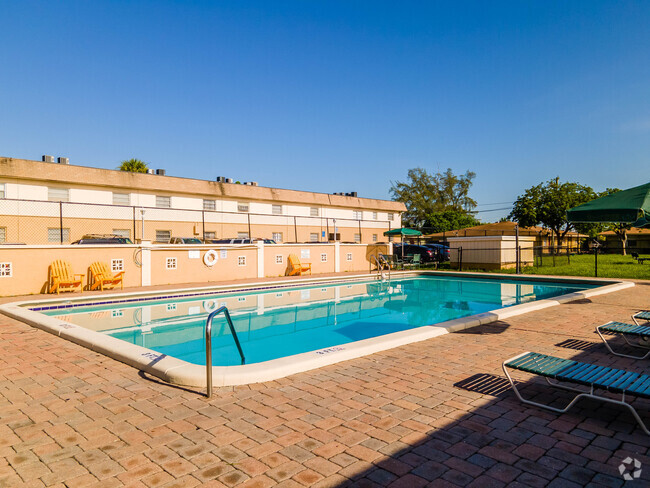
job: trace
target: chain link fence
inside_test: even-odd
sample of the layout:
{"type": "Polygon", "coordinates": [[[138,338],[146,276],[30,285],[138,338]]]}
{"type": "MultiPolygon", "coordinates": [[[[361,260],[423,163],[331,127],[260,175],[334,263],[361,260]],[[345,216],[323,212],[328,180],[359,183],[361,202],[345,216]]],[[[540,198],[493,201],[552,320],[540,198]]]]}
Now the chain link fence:
{"type": "Polygon", "coordinates": [[[315,216],[201,210],[50,201],[0,199],[0,243],[36,245],[51,244],[70,244],[89,234],[111,234],[129,238],[134,242],[146,241],[167,242],[173,237],[193,237],[203,240],[248,238],[271,239],[277,242],[327,242],[332,241],[372,243],[386,241],[383,232],[394,227],[393,222],[373,219],[352,219],[315,216]]]}

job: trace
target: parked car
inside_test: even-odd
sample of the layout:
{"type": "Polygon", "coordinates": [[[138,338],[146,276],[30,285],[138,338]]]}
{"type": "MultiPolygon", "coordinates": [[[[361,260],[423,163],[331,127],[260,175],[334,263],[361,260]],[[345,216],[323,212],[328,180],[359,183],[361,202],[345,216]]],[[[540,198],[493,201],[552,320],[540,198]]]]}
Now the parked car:
{"type": "Polygon", "coordinates": [[[407,244],[393,244],[393,254],[399,256],[411,256],[416,254],[420,254],[422,262],[436,262],[436,255],[435,251],[427,247],[423,246],[407,244]]]}
{"type": "Polygon", "coordinates": [[[169,242],[171,244],[201,244],[203,243],[200,239],[193,237],[172,237],[169,242]]]}
{"type": "Polygon", "coordinates": [[[449,261],[451,256],[450,247],[440,244],[425,244],[425,246],[433,250],[436,254],[436,259],[438,262],[449,261]]]}
{"type": "Polygon", "coordinates": [[[86,234],[80,239],[71,243],[72,244],[133,244],[130,238],[117,235],[113,234],[86,234]]]}
{"type": "Polygon", "coordinates": [[[232,238],[230,239],[206,239],[205,243],[218,244],[253,244],[262,241],[266,244],[277,244],[274,240],[270,239],[254,238],[232,238]]]}

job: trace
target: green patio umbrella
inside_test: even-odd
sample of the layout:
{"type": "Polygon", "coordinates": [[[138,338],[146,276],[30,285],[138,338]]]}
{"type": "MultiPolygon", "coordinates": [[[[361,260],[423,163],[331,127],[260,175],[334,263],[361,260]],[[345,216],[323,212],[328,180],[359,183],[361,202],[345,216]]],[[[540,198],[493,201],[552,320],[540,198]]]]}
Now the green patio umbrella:
{"type": "MultiPolygon", "coordinates": [[[[395,236],[400,235],[401,239],[403,245],[404,236],[409,236],[413,237],[422,235],[422,232],[415,229],[405,228],[398,228],[383,232],[385,236],[395,236]]],[[[402,244],[402,259],[404,258],[404,249],[402,244]]]]}
{"type": "Polygon", "coordinates": [[[588,223],[628,223],[635,227],[650,226],[650,182],[642,185],[605,196],[567,210],[567,218],[569,222],[588,223]]]}

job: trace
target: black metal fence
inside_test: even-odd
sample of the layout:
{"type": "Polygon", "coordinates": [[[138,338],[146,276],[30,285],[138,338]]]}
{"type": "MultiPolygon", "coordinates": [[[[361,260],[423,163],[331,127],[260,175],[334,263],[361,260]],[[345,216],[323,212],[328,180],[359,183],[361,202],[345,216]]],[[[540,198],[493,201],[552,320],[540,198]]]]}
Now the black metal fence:
{"type": "Polygon", "coordinates": [[[200,239],[249,238],[273,239],[278,242],[322,242],[335,241],[372,243],[387,241],[382,232],[395,226],[392,221],[369,219],[338,218],[315,216],[187,209],[32,200],[0,199],[0,243],[15,243],[32,245],[45,244],[69,244],[88,234],[115,234],[129,238],[135,242],[143,240],[166,243],[171,237],[196,237],[200,239]]]}

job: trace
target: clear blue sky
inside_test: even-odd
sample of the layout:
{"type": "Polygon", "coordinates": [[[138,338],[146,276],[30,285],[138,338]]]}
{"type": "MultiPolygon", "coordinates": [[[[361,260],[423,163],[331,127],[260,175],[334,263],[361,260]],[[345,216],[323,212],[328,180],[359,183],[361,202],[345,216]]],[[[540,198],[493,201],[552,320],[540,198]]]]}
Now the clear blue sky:
{"type": "MultiPolygon", "coordinates": [[[[172,175],[208,179],[223,175],[264,185],[323,192],[358,191],[361,197],[389,198],[390,181],[405,180],[408,168],[419,166],[433,172],[451,167],[457,174],[469,169],[477,174],[471,194],[483,210],[507,206],[528,187],[556,176],[601,190],[607,187],[628,188],[650,179],[650,2],[550,1],[475,2],[287,1],[31,2],[0,1],[2,25],[0,95],[0,155],[38,160],[42,154],[70,157],[71,163],[114,169],[121,161],[135,156],[172,175]]],[[[484,221],[497,219],[508,211],[480,213],[484,221]]]]}

